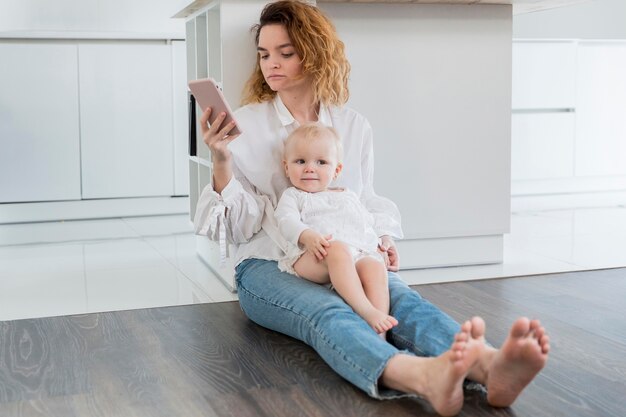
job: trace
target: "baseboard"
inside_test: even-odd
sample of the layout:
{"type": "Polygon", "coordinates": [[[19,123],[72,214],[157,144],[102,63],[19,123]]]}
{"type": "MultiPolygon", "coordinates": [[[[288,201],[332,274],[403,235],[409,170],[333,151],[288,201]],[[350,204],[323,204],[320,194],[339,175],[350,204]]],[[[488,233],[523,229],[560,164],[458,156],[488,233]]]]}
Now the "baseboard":
{"type": "Polygon", "coordinates": [[[180,214],[189,212],[189,197],[148,197],[144,198],[101,199],[51,202],[21,203],[0,204],[0,224],[70,220],[143,216],[156,215],[180,214]]]}
{"type": "MultiPolygon", "coordinates": [[[[454,266],[479,265],[484,264],[501,263],[503,259],[503,235],[493,235],[491,236],[482,236],[405,240],[397,242],[398,250],[400,254],[402,270],[454,266]]],[[[219,266],[219,246],[205,237],[197,236],[196,241],[197,254],[229,291],[236,292],[236,287],[233,264],[229,259],[225,266],[219,266]]]]}
{"type": "Polygon", "coordinates": [[[443,267],[475,265],[501,263],[503,259],[503,235],[490,235],[488,236],[477,236],[442,238],[404,240],[396,242],[399,250],[401,270],[443,267]]]}

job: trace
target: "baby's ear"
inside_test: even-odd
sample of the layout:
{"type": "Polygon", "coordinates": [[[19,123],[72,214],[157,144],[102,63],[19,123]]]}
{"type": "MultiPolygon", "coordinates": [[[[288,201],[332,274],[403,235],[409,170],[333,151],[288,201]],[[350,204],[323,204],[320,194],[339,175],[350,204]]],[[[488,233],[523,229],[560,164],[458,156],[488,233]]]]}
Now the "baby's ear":
{"type": "Polygon", "coordinates": [[[341,172],[343,168],[343,165],[340,161],[337,165],[333,179],[336,179],[338,177],[341,172]]]}
{"type": "Polygon", "coordinates": [[[285,174],[288,178],[288,165],[286,160],[284,160],[282,161],[283,165],[285,174]]]}

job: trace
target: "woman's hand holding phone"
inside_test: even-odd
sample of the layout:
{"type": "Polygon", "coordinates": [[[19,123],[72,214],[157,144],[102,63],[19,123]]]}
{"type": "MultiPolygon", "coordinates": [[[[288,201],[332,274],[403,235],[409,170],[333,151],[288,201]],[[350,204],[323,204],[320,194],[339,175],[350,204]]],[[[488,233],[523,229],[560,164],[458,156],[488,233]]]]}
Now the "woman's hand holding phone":
{"type": "Polygon", "coordinates": [[[227,148],[228,144],[238,136],[240,132],[230,108],[217,83],[211,78],[192,80],[188,84],[190,90],[203,113],[200,119],[200,123],[204,141],[211,151],[213,163],[222,163],[230,160],[230,153],[227,148]]]}
{"type": "Polygon", "coordinates": [[[200,122],[204,142],[210,149],[212,158],[214,163],[222,163],[230,161],[231,154],[228,148],[228,144],[233,140],[239,136],[239,134],[231,135],[227,134],[235,127],[235,121],[232,120],[222,126],[224,120],[226,116],[225,112],[220,113],[209,127],[209,119],[213,110],[209,107],[204,112],[201,117],[200,122]]]}
{"type": "Polygon", "coordinates": [[[218,115],[209,128],[208,120],[211,115],[212,110],[209,106],[202,115],[200,121],[203,136],[203,140],[210,150],[213,164],[213,188],[215,192],[220,193],[228,184],[232,176],[231,153],[227,145],[240,134],[228,135],[235,124],[234,120],[222,126],[224,119],[226,116],[224,112],[218,115]]]}

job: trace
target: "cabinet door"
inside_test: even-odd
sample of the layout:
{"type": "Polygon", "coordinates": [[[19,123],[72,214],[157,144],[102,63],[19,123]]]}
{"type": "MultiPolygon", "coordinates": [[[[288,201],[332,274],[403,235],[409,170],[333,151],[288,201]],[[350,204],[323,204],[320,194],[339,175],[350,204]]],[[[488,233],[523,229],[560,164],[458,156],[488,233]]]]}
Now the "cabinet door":
{"type": "Polygon", "coordinates": [[[13,202],[68,200],[80,199],[80,161],[79,152],[77,62],[76,46],[67,44],[15,42],[0,43],[0,203],[13,202]]]}
{"type": "Polygon", "coordinates": [[[83,199],[156,196],[169,196],[174,194],[172,111],[172,69],[171,46],[160,42],[109,42],[103,43],[87,43],[79,45],[79,71],[81,126],[81,146],[83,182],[83,199]]]}
{"type": "Polygon", "coordinates": [[[175,195],[189,195],[189,164],[188,159],[189,153],[188,149],[189,147],[188,104],[186,71],[185,42],[181,41],[173,41],[172,46],[173,68],[173,105],[174,165],[174,189],[175,195]]]}
{"type": "Polygon", "coordinates": [[[512,180],[525,180],[548,179],[571,177],[574,172],[574,146],[575,124],[576,118],[574,112],[557,112],[549,113],[512,114],[512,180]]]}
{"type": "Polygon", "coordinates": [[[576,148],[576,176],[585,176],[626,175],[626,43],[622,42],[601,43],[600,41],[580,44],[578,59],[579,65],[578,80],[576,148]]]}
{"type": "Polygon", "coordinates": [[[576,42],[528,42],[518,41],[513,43],[512,88],[512,109],[546,109],[575,108],[576,66],[576,42]]]}

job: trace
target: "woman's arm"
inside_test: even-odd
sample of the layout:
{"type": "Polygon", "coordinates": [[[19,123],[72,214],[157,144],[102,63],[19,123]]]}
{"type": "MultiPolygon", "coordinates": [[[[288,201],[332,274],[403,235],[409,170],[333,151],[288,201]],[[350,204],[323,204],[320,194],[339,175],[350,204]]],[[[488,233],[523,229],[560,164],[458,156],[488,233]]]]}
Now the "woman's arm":
{"type": "Polygon", "coordinates": [[[201,117],[200,124],[203,136],[203,140],[210,150],[213,164],[213,190],[221,195],[222,190],[228,185],[233,176],[232,165],[232,155],[227,145],[240,135],[228,135],[228,133],[235,125],[234,120],[226,124],[222,127],[222,123],[226,116],[223,112],[217,117],[211,126],[207,125],[212,110],[209,106],[201,117]]]}
{"type": "Polygon", "coordinates": [[[199,197],[194,218],[194,225],[196,234],[207,236],[212,240],[220,241],[220,232],[222,232],[226,242],[236,244],[247,243],[261,228],[265,206],[265,202],[250,183],[245,178],[234,175],[231,180],[222,190],[221,195],[215,191],[212,184],[206,186],[199,197]]]}
{"type": "Polygon", "coordinates": [[[226,134],[234,127],[234,122],[228,123],[222,128],[221,124],[225,117],[223,113],[219,115],[212,125],[208,126],[208,121],[212,108],[208,108],[203,114],[200,121],[204,141],[210,150],[213,167],[212,183],[206,186],[199,197],[194,218],[194,226],[197,234],[207,236],[213,240],[238,244],[247,242],[256,233],[260,230],[265,206],[265,202],[252,185],[235,167],[228,144],[239,136],[226,134]]]}

